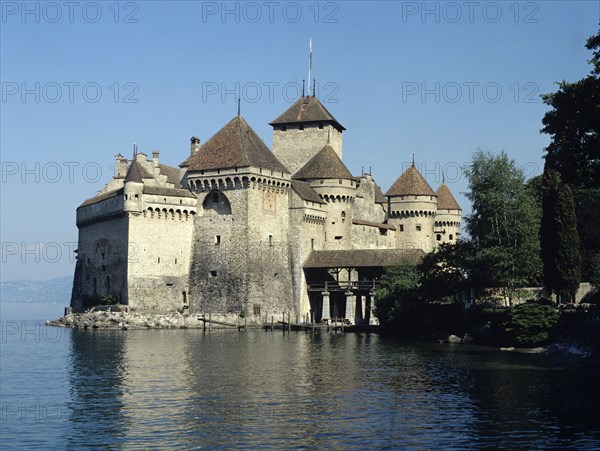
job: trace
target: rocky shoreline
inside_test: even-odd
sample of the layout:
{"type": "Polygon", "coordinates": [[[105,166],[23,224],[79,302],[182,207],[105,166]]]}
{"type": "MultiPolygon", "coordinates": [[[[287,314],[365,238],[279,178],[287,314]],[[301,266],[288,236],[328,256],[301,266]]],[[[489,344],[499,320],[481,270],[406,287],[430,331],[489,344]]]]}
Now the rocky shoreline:
{"type": "MultiPolygon", "coordinates": [[[[148,313],[102,310],[95,310],[82,313],[69,313],[58,319],[46,322],[47,326],[65,327],[77,329],[120,329],[124,330],[135,329],[186,329],[190,328],[197,329],[204,328],[203,316],[199,314],[183,314],[178,312],[148,313]]],[[[237,327],[239,321],[240,325],[252,325],[257,321],[240,319],[235,315],[211,315],[212,324],[211,329],[237,327]]]]}

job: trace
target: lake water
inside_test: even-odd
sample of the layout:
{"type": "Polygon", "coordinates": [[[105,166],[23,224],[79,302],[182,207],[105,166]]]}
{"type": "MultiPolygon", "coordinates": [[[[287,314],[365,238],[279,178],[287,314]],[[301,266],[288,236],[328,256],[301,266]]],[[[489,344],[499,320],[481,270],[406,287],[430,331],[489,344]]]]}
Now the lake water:
{"type": "Polygon", "coordinates": [[[21,315],[3,310],[1,353],[1,449],[77,449],[97,447],[105,449],[234,448],[289,448],[370,449],[435,448],[454,449],[496,447],[594,449],[600,447],[597,412],[589,412],[590,424],[566,414],[557,393],[566,371],[546,356],[504,353],[486,348],[397,341],[370,334],[323,334],[215,331],[206,335],[200,330],[84,331],[46,327],[32,317],[53,312],[52,307],[30,306],[21,315]]]}

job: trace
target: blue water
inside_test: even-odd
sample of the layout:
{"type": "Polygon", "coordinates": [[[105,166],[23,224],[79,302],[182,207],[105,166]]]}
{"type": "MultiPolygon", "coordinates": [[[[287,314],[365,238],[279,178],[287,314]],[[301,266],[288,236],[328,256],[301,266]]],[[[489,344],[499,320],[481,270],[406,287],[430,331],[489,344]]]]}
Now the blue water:
{"type": "Polygon", "coordinates": [[[586,423],[569,415],[557,394],[567,370],[546,356],[503,353],[485,348],[400,342],[366,334],[322,334],[214,331],[206,335],[200,330],[82,331],[47,327],[32,318],[44,319],[51,309],[43,312],[30,307],[22,320],[2,318],[1,362],[1,449],[56,449],[283,448],[301,447],[312,448],[357,449],[435,448],[454,449],[495,447],[597,449],[600,445],[598,422],[586,423]]]}

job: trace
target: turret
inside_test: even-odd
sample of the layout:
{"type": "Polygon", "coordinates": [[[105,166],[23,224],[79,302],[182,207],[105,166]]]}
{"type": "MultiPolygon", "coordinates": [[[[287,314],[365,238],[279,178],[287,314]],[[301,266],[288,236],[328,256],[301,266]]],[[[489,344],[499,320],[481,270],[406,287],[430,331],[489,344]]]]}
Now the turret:
{"type": "Polygon", "coordinates": [[[455,243],[459,237],[462,214],[462,210],[446,184],[442,183],[436,191],[437,199],[437,212],[434,225],[435,243],[436,247],[443,243],[455,243]]]}
{"type": "Polygon", "coordinates": [[[352,248],[351,231],[353,216],[353,204],[355,199],[358,182],[351,174],[331,146],[325,146],[298,171],[293,177],[293,179],[306,181],[313,189],[326,203],[327,219],[325,223],[325,249],[331,249],[352,248]]]}
{"type": "Polygon", "coordinates": [[[273,128],[273,153],[293,174],[301,168],[325,146],[329,145],[342,160],[342,133],[345,129],[322,104],[315,96],[306,96],[299,99],[282,114],[270,123],[273,128]]]}
{"type": "Polygon", "coordinates": [[[144,182],[143,184],[143,178],[153,178],[142,166],[137,160],[133,160],[130,166],[124,181],[124,199],[123,210],[126,212],[142,212],[142,198],[144,182]]]}
{"type": "Polygon", "coordinates": [[[397,237],[395,246],[402,249],[421,249],[428,253],[434,249],[434,220],[437,213],[437,196],[419,172],[413,163],[396,181],[387,192],[388,204],[387,212],[388,216],[388,222],[396,228],[397,237]]]}

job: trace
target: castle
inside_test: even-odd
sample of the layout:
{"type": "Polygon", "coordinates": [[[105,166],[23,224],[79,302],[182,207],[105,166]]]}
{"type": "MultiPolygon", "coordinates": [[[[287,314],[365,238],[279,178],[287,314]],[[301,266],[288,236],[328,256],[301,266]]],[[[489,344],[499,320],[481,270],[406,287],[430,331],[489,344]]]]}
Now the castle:
{"type": "Polygon", "coordinates": [[[159,163],[159,152],[152,152],[152,159],[136,151],[132,161],[117,154],[114,178],[95,196],[85,201],[77,208],[78,248],[71,306],[81,311],[89,299],[110,295],[135,310],[208,312],[225,315],[247,315],[255,320],[283,312],[305,319],[347,318],[357,325],[372,322],[373,290],[384,266],[418,262],[424,253],[434,250],[440,243],[453,243],[458,239],[462,210],[444,182],[435,192],[412,164],[384,194],[369,173],[354,177],[342,161],[342,136],[345,129],[314,95],[303,96],[269,124],[273,127],[273,151],[269,149],[240,114],[203,144],[192,136],[189,157],[176,168],[159,163]]]}

